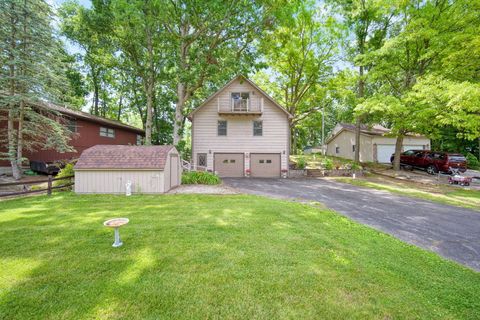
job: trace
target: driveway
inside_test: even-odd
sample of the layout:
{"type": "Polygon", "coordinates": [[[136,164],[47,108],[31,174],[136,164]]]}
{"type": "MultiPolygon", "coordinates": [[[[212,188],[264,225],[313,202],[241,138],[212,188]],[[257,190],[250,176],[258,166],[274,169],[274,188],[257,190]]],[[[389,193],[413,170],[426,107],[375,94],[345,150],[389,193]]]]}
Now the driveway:
{"type": "Polygon", "coordinates": [[[359,187],[328,180],[316,179],[261,179],[225,178],[224,183],[242,192],[280,198],[317,201],[338,212],[354,220],[394,236],[408,243],[433,251],[446,258],[454,260],[480,272],[480,212],[468,209],[445,205],[424,200],[395,195],[385,191],[359,187]]]}

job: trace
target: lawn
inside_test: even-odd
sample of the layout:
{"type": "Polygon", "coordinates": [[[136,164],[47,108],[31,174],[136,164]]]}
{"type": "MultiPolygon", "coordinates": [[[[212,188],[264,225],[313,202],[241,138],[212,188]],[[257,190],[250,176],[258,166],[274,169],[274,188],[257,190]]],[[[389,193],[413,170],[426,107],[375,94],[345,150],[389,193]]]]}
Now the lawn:
{"type": "Polygon", "coordinates": [[[377,175],[371,175],[366,177],[362,177],[354,179],[346,177],[342,177],[334,178],[336,181],[379,190],[383,190],[399,194],[428,200],[446,204],[468,208],[480,211],[480,190],[471,190],[445,185],[425,185],[419,183],[395,180],[391,178],[387,178],[377,175]]]}
{"type": "Polygon", "coordinates": [[[333,212],[301,204],[243,195],[220,196],[192,195],[148,196],[76,196],[65,192],[51,197],[41,196],[0,202],[0,319],[80,319],[91,318],[114,319],[207,319],[276,319],[280,318],[303,319],[478,319],[480,307],[480,274],[431,253],[403,243],[389,236],[353,222],[333,212]],[[101,226],[104,220],[118,216],[130,217],[130,224],[121,229],[125,246],[112,249],[113,231],[101,226]]]}

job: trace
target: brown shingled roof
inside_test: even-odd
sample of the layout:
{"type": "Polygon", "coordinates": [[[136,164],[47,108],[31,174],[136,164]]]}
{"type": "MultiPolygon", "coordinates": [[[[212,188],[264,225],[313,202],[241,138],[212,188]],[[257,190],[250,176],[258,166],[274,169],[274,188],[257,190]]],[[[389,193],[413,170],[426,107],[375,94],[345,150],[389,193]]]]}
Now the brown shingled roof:
{"type": "Polygon", "coordinates": [[[86,149],[81,155],[74,169],[153,169],[162,170],[164,169],[168,153],[174,147],[170,145],[156,146],[136,146],[114,145],[96,145],[96,146],[86,149]]]}

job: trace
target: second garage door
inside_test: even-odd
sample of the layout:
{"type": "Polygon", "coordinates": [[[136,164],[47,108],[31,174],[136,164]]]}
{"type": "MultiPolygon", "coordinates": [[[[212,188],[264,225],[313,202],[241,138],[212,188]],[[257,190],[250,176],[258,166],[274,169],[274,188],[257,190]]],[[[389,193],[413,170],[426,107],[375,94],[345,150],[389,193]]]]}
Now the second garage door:
{"type": "Polygon", "coordinates": [[[214,153],[214,169],[220,177],[244,177],[244,153],[214,153]]]}
{"type": "Polygon", "coordinates": [[[267,154],[253,153],[250,155],[251,163],[250,161],[251,177],[280,177],[281,171],[281,158],[280,154],[267,154]]]}

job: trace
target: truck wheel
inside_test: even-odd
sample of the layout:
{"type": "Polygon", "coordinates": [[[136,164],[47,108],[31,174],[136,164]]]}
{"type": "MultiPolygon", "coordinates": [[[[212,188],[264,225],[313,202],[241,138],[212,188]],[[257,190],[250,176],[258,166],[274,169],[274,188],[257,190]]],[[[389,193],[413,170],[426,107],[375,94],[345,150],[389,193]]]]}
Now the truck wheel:
{"type": "Polygon", "coordinates": [[[433,165],[429,165],[426,170],[428,174],[433,175],[437,173],[438,172],[437,168],[433,165]]]}

